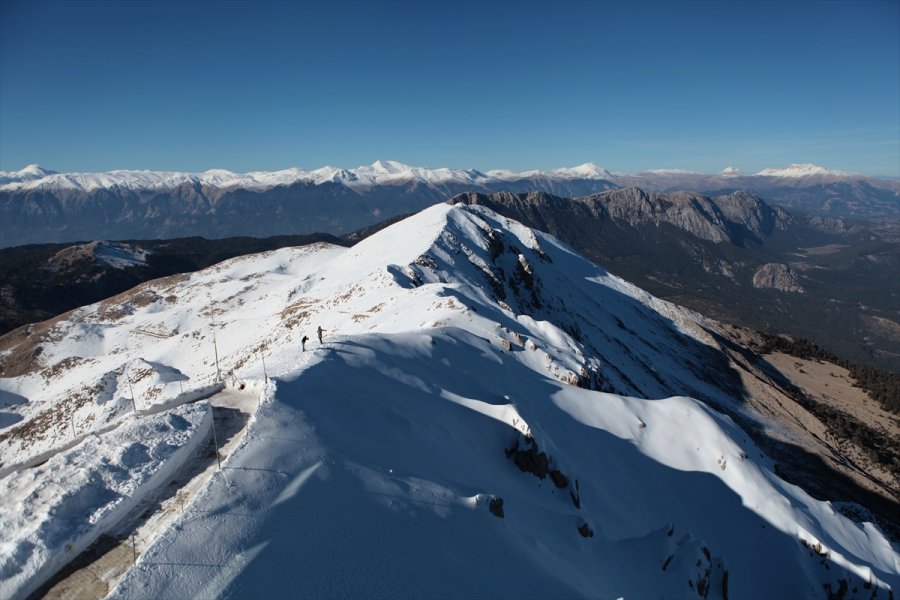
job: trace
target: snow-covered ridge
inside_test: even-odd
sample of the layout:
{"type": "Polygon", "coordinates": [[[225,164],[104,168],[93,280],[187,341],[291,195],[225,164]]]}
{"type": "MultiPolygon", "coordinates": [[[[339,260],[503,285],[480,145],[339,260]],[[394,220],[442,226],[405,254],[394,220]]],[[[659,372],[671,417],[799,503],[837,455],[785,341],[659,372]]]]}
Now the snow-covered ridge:
{"type": "Polygon", "coordinates": [[[756,173],[757,176],[772,177],[789,177],[793,178],[824,175],[829,176],[844,177],[858,175],[854,173],[844,171],[832,170],[810,163],[796,163],[780,168],[767,168],[756,173]]]}
{"type": "MultiPolygon", "coordinates": [[[[57,173],[32,164],[18,171],[0,171],[0,190],[59,190],[66,189],[88,191],[99,189],[145,190],[170,189],[187,184],[222,189],[238,188],[249,189],[267,189],[275,186],[305,183],[316,185],[335,183],[354,188],[415,183],[436,186],[452,184],[480,185],[529,179],[568,180],[603,180],[615,182],[620,177],[665,176],[708,176],[698,172],[674,168],[645,170],[633,175],[614,173],[591,162],[572,167],[564,167],[548,170],[513,171],[415,167],[395,161],[378,160],[371,164],[351,169],[326,166],[311,171],[295,167],[274,171],[258,171],[238,173],[222,169],[213,169],[199,173],[174,171],[118,170],[96,173],[57,173]]],[[[803,163],[780,168],[767,168],[755,174],[761,177],[791,177],[795,178],[824,175],[838,177],[859,176],[850,172],[831,170],[813,164],[803,163]]],[[[719,173],[710,177],[742,177],[744,173],[735,167],[728,167],[719,173]]]]}
{"type": "Polygon", "coordinates": [[[544,177],[554,179],[609,179],[613,174],[589,162],[575,167],[541,171],[518,172],[498,170],[485,173],[474,169],[431,168],[410,166],[396,161],[380,161],[350,169],[327,166],[308,171],[296,167],[270,172],[260,171],[241,173],[220,169],[214,169],[199,173],[170,171],[118,170],[100,173],[59,173],[43,169],[35,164],[18,171],[0,172],[0,190],[37,189],[71,189],[87,191],[98,189],[170,189],[186,184],[195,184],[222,189],[233,188],[260,189],[297,183],[323,184],[338,183],[351,187],[367,187],[379,185],[399,185],[414,182],[437,186],[449,184],[481,184],[493,181],[515,180],[533,177],[544,177]]]}
{"type": "Polygon", "coordinates": [[[146,259],[153,251],[127,243],[106,241],[96,241],[88,243],[65,247],[49,259],[46,267],[53,271],[58,271],[70,267],[72,263],[85,259],[91,259],[96,265],[118,269],[123,269],[147,264],[146,259]]]}
{"type": "MultiPolygon", "coordinates": [[[[196,273],[158,280],[3,340],[6,353],[34,359],[0,382],[4,400],[21,419],[0,442],[0,461],[19,464],[75,435],[107,435],[97,427],[142,410],[154,414],[221,371],[247,382],[273,381],[242,443],[188,511],[148,549],[112,595],[125,598],[282,596],[327,597],[487,596],[510,597],[815,597],[841,580],[884,598],[898,581],[900,557],[876,526],[855,523],[776,476],[772,461],[734,422],[693,397],[744,409],[730,388],[718,386],[720,371],[712,341],[697,315],[653,297],[580,257],[555,239],[477,206],[438,204],[380,231],[351,248],[316,245],[236,258],[196,273]],[[539,445],[556,477],[522,472],[510,453],[524,448],[530,438],[539,445]]],[[[0,544],[0,555],[32,551],[21,535],[15,547],[0,544]]],[[[0,493],[21,488],[10,477],[0,480],[0,493]]],[[[145,445],[165,437],[151,432],[137,437],[145,445]]],[[[48,468],[27,473],[49,478],[48,468]]]]}

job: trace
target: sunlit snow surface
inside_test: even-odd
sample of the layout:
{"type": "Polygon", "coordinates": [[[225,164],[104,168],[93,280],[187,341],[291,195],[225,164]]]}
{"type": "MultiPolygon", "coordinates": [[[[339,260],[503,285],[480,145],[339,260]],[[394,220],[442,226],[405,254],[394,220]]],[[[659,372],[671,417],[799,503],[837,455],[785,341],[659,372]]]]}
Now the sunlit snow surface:
{"type": "MultiPolygon", "coordinates": [[[[147,371],[137,396],[160,407],[185,388],[210,383],[215,372],[213,328],[221,371],[250,379],[275,377],[244,441],[179,521],[143,554],[112,595],[125,598],[502,596],[507,597],[691,597],[706,585],[709,596],[770,597],[820,597],[844,578],[864,597],[898,584],[899,554],[874,526],[854,523],[774,475],[771,463],[730,420],[687,395],[741,408],[739,399],[712,384],[703,364],[709,350],[699,316],[659,301],[577,256],[556,241],[480,208],[438,205],[380,232],[350,249],[320,245],[235,259],[187,277],[150,283],[114,306],[88,306],[54,327],[43,351],[47,366],[77,355],[84,359],[51,379],[35,374],[0,381],[0,388],[23,401],[11,407],[27,421],[72,393],[70,388],[107,378],[105,405],[81,405],[79,415],[95,414],[91,427],[120,418],[125,397],[125,372],[147,371]],[[570,482],[563,488],[520,471],[504,452],[528,432],[570,482]],[[597,375],[615,395],[571,386],[584,373],[597,375]],[[493,516],[487,507],[494,496],[503,498],[504,518],[493,516]],[[315,340],[318,326],[324,329],[324,345],[315,340]]],[[[36,453],[53,451],[49,436],[30,445],[0,444],[3,463],[25,462],[36,453]]]]}

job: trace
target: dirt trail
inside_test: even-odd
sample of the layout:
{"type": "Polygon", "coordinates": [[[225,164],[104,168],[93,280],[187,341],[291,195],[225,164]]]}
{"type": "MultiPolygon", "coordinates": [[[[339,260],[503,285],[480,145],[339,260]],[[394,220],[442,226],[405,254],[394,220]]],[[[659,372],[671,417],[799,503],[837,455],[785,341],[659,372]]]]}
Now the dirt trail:
{"type": "MultiPolygon", "coordinates": [[[[30,596],[30,600],[42,598],[54,600],[88,600],[104,598],[129,568],[133,565],[135,554],[139,557],[143,549],[147,547],[186,510],[190,510],[191,501],[218,468],[213,439],[210,439],[195,458],[187,464],[165,488],[161,489],[136,509],[112,535],[105,535],[65,567],[45,585],[30,596]]],[[[207,399],[212,405],[220,458],[224,463],[243,438],[251,415],[255,413],[259,400],[259,392],[227,389],[207,399]]]]}

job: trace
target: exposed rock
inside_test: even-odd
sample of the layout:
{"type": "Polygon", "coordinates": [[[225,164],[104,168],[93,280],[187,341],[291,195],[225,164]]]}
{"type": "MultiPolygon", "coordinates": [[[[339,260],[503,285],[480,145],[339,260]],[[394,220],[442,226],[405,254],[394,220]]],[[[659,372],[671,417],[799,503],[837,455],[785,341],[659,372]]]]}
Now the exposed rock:
{"type": "Polygon", "coordinates": [[[752,283],[755,288],[771,288],[779,291],[786,292],[804,293],[804,289],[800,284],[800,278],[798,274],[785,264],[777,263],[767,263],[758,269],[753,276],[752,283]]]}
{"type": "Polygon", "coordinates": [[[594,532],[586,521],[582,521],[578,527],[578,531],[581,536],[585,538],[592,537],[594,536],[594,532]]]}
{"type": "Polygon", "coordinates": [[[568,487],[569,483],[568,479],[561,471],[557,469],[552,469],[549,474],[551,479],[556,487],[562,489],[568,487]]]}
{"type": "Polygon", "coordinates": [[[520,469],[525,472],[530,472],[540,479],[544,479],[549,472],[549,467],[550,461],[546,453],[539,451],[536,443],[533,437],[528,436],[524,438],[527,447],[523,449],[518,439],[513,447],[506,450],[507,457],[512,459],[520,469]]]}
{"type": "Polygon", "coordinates": [[[496,496],[489,501],[488,507],[490,512],[494,515],[500,518],[504,518],[504,507],[503,509],[504,502],[502,497],[496,496]]]}
{"type": "Polygon", "coordinates": [[[490,194],[468,193],[456,197],[451,201],[484,205],[508,215],[511,209],[520,219],[523,213],[530,224],[540,229],[551,230],[562,224],[574,225],[573,221],[580,219],[610,220],[631,227],[671,225],[701,239],[716,242],[729,242],[741,246],[746,238],[760,242],[777,230],[787,229],[793,222],[791,215],[782,209],[770,206],[758,198],[744,192],[738,192],[713,198],[690,192],[649,193],[635,186],[623,189],[607,191],[582,198],[566,199],[539,192],[525,194],[501,193],[490,194]]]}

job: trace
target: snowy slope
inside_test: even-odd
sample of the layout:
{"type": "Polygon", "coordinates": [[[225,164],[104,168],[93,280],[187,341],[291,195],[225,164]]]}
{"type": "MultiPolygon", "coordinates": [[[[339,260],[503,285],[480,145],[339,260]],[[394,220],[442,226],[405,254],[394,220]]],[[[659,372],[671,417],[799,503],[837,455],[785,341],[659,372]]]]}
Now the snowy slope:
{"type": "Polygon", "coordinates": [[[185,515],[143,554],[113,595],[129,598],[355,596],[651,597],[817,597],[846,583],[867,597],[898,585],[900,556],[875,526],[852,521],[775,476],[772,464],[743,432],[710,405],[748,412],[699,316],[656,299],[569,251],[557,241],[478,207],[437,205],[383,230],[349,249],[320,245],[235,259],[198,273],[153,283],[40,327],[23,339],[2,339],[6,359],[40,346],[42,350],[19,376],[0,381],[12,411],[23,420],[1,432],[0,460],[17,464],[54,447],[74,406],[88,429],[123,418],[127,396],[128,372],[146,372],[134,393],[139,404],[163,408],[186,388],[211,383],[218,368],[249,381],[267,375],[276,379],[241,445],[185,515]],[[103,383],[102,402],[72,403],[73,393],[103,383]],[[324,345],[314,340],[301,352],[301,337],[325,328],[324,345]],[[34,431],[26,442],[12,440],[25,425],[34,431]],[[537,477],[516,465],[536,465],[537,477]]]}

